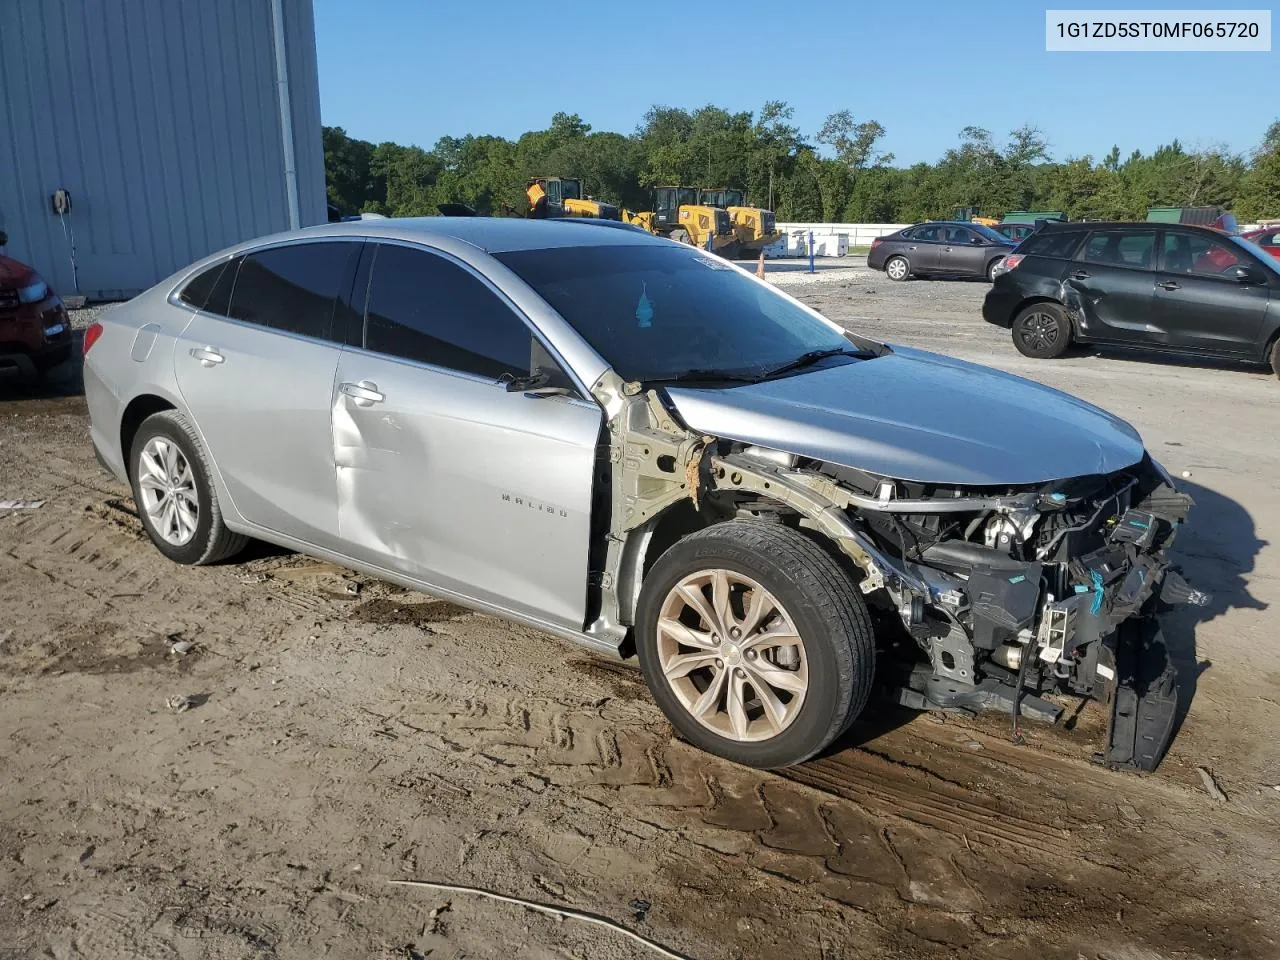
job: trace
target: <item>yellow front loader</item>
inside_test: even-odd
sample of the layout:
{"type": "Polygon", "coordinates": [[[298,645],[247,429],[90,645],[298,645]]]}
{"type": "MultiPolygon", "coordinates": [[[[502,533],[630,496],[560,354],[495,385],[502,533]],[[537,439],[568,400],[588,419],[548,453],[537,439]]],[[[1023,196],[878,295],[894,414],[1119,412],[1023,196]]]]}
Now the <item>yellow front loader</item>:
{"type": "Polygon", "coordinates": [[[737,241],[731,216],[727,210],[700,203],[697,188],[678,186],[658,186],[653,191],[653,210],[640,212],[621,211],[621,220],[638,225],[651,233],[713,251],[726,256],[731,254],[737,241]]]}
{"type": "Polygon", "coordinates": [[[723,187],[701,190],[699,199],[702,204],[726,210],[732,219],[736,241],[735,253],[742,256],[754,257],[764,248],[779,239],[782,235],[776,228],[776,219],[773,211],[746,205],[743,190],[723,187]]]}
{"type": "Polygon", "coordinates": [[[614,220],[621,219],[619,207],[583,196],[582,181],[576,178],[538,177],[528,180],[526,191],[529,202],[528,218],[560,217],[581,217],[614,220]]]}

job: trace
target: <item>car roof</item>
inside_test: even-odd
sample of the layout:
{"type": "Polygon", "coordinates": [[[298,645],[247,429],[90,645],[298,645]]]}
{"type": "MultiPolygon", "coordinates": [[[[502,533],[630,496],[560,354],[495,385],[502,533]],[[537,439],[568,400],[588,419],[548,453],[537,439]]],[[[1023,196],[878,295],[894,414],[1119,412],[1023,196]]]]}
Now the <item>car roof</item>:
{"type": "Polygon", "coordinates": [[[1216,236],[1230,235],[1223,231],[1209,226],[1148,221],[1064,221],[1046,220],[1038,232],[1051,232],[1067,230],[1090,230],[1131,229],[1142,227],[1156,228],[1165,227],[1174,227],[1178,229],[1205,233],[1216,236]]]}
{"type": "Polygon", "coordinates": [[[642,230],[620,229],[598,229],[605,222],[584,218],[529,219],[510,217],[435,217],[391,218],[322,224],[258,239],[244,246],[301,238],[355,236],[366,238],[429,242],[433,239],[450,238],[470,244],[488,253],[577,246],[630,245],[667,242],[642,230]]]}

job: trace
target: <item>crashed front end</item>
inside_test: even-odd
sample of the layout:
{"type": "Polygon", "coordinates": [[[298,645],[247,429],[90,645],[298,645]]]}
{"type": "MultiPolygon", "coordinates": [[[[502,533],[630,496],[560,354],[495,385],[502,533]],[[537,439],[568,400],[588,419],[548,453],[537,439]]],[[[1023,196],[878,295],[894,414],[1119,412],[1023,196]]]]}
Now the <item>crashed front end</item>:
{"type": "Polygon", "coordinates": [[[949,486],[899,480],[748,442],[728,440],[689,429],[664,393],[614,381],[598,383],[595,393],[609,412],[610,533],[602,580],[602,614],[592,631],[604,637],[631,622],[651,538],[669,508],[689,500],[704,524],[740,516],[766,519],[803,529],[844,555],[869,605],[902,628],[907,657],[893,657],[880,671],[898,703],[925,710],[1002,711],[1026,718],[1055,722],[1063,709],[1041,695],[1059,693],[1088,696],[1109,705],[1109,740],[1098,758],[1113,767],[1152,771],[1163,757],[1174,728],[1177,709],[1176,673],[1163,644],[1157,615],[1170,604],[1207,602],[1170,566],[1166,553],[1193,503],[1149,455],[1115,472],[1016,486],[949,486]]]}
{"type": "Polygon", "coordinates": [[[1035,718],[1056,722],[1062,708],[1036,694],[1059,691],[1091,697],[1110,705],[1109,741],[1101,759],[1113,766],[1152,771],[1163,756],[1173,731],[1177,709],[1176,673],[1161,638],[1156,615],[1169,604],[1206,602],[1170,565],[1166,553],[1193,502],[1148,455],[1138,464],[1108,475],[1079,477],[1019,490],[939,488],[870,476],[845,468],[808,464],[857,496],[849,508],[895,570],[886,580],[885,592],[925,659],[904,677],[896,693],[899,703],[921,709],[1003,710],[1035,718]]]}

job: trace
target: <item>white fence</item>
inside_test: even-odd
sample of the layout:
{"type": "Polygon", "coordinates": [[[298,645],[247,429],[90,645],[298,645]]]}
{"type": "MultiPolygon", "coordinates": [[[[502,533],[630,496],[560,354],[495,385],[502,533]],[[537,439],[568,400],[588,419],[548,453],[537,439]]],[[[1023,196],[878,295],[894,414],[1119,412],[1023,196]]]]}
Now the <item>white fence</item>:
{"type": "Polygon", "coordinates": [[[815,256],[843,256],[850,249],[861,246],[869,246],[872,239],[895,232],[911,224],[837,223],[778,223],[777,228],[784,236],[764,251],[767,257],[807,256],[809,233],[813,233],[815,256]]]}

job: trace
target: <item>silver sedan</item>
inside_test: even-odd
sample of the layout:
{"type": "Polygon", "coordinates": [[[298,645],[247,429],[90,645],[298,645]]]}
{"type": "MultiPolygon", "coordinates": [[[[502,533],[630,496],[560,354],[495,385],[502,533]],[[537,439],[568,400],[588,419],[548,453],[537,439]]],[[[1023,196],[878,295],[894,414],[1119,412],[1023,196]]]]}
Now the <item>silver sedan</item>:
{"type": "MultiPolygon", "coordinates": [[[[214,563],[256,537],[537,627],[611,656],[637,656],[653,695],[682,736],[736,761],[772,768],[802,761],[827,746],[859,717],[877,678],[896,701],[921,708],[1000,709],[1052,721],[1061,711],[1040,693],[1062,689],[1113,701],[1142,722],[1114,724],[1106,757],[1116,765],[1150,769],[1173,729],[1170,682],[1129,690],[1130,659],[1159,652],[1157,603],[1197,597],[1165,564],[1164,551],[1189,506],[1125,422],[1063,394],[998,372],[852,335],[765,282],[713,255],[639,232],[590,222],[465,218],[341,222],[262,239],[211,255],[123,305],[86,332],[85,380],[95,451],[108,470],[132,486],[141,519],[157,548],[179,564],[214,563]]],[[[1141,676],[1165,676],[1161,660],[1141,676]]]]}

